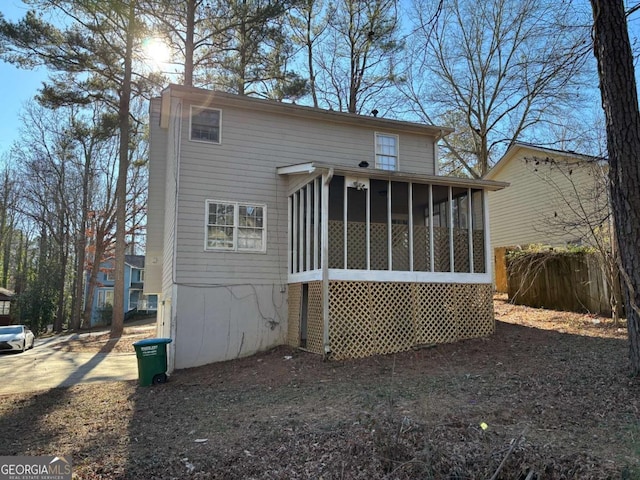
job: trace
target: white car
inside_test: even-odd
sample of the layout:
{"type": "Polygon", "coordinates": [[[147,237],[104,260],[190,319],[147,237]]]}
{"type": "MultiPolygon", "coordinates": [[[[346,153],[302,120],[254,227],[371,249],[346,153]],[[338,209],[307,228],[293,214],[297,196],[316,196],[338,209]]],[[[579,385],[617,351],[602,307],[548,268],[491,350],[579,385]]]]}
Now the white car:
{"type": "Polygon", "coordinates": [[[8,326],[0,326],[0,352],[5,351],[21,351],[23,352],[29,348],[33,348],[35,339],[33,332],[29,328],[24,325],[12,325],[8,326]]]}

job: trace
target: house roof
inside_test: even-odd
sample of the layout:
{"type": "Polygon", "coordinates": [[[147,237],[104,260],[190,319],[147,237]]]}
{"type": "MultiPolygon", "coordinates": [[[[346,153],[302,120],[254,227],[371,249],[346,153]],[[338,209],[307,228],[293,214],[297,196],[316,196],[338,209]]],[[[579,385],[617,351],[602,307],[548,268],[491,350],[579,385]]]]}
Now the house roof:
{"type": "Polygon", "coordinates": [[[502,169],[513,159],[521,156],[522,152],[528,151],[534,154],[543,155],[546,157],[561,158],[566,161],[573,162],[591,162],[604,161],[601,158],[583,154],[568,150],[561,150],[544,147],[529,143],[523,142],[514,142],[508,149],[498,162],[484,175],[483,179],[490,180],[494,180],[502,169]]]}
{"type": "Polygon", "coordinates": [[[180,85],[170,84],[162,93],[161,127],[166,128],[168,124],[169,107],[166,103],[170,97],[195,97],[204,107],[210,104],[221,105],[229,105],[239,108],[267,111],[271,113],[309,118],[335,123],[361,125],[383,129],[390,129],[433,136],[439,139],[455,130],[451,128],[397,120],[381,117],[369,116],[323,109],[312,107],[227,93],[180,85]]]}
{"type": "Polygon", "coordinates": [[[498,181],[483,179],[478,180],[474,179],[457,177],[420,174],[376,169],[349,167],[334,165],[323,162],[318,162],[314,161],[300,164],[278,167],[277,173],[283,175],[310,174],[320,171],[332,171],[338,174],[363,177],[375,179],[422,182],[436,185],[455,186],[466,188],[481,188],[492,191],[500,190],[508,186],[510,183],[498,181]]]}
{"type": "Polygon", "coordinates": [[[125,263],[129,265],[134,268],[143,269],[145,265],[145,256],[143,255],[125,255],[125,263]]]}

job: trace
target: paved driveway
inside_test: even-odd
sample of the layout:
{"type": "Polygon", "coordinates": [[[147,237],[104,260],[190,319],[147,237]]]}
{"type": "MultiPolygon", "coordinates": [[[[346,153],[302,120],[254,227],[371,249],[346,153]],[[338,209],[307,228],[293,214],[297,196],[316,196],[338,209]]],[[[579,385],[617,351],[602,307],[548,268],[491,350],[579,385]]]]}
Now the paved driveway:
{"type": "Polygon", "coordinates": [[[134,352],[130,353],[88,353],[64,352],[51,348],[54,344],[68,340],[73,336],[36,339],[35,347],[23,353],[0,353],[0,394],[6,394],[41,390],[87,382],[103,382],[127,380],[134,380],[138,378],[136,357],[134,352]]]}

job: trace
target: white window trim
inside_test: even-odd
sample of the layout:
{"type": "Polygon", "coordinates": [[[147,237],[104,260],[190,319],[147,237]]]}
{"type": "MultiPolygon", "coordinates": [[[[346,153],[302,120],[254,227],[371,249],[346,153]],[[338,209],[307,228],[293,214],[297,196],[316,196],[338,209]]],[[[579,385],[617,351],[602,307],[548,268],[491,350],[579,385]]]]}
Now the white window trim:
{"type": "Polygon", "coordinates": [[[222,115],[223,113],[221,109],[209,107],[194,105],[190,105],[189,124],[189,140],[193,142],[201,143],[205,143],[211,145],[222,145],[222,115]],[[218,142],[192,138],[192,123],[194,110],[213,110],[219,112],[218,142]]]}
{"type": "Polygon", "coordinates": [[[215,199],[205,199],[204,220],[204,251],[227,252],[252,253],[266,253],[267,249],[267,205],[262,203],[242,201],[234,201],[215,199]],[[233,248],[228,248],[212,247],[208,246],[209,206],[212,203],[230,204],[234,205],[233,248]],[[262,249],[244,249],[238,248],[237,236],[239,225],[239,206],[246,206],[259,207],[263,209],[262,244],[262,249]]]}
{"type": "Polygon", "coordinates": [[[115,282],[115,268],[109,268],[105,274],[105,281],[111,282],[115,282]]]}
{"type": "MultiPolygon", "coordinates": [[[[378,155],[384,155],[378,152],[378,142],[377,140],[379,136],[395,137],[396,141],[395,169],[391,170],[383,169],[389,171],[399,171],[400,168],[399,163],[400,160],[399,155],[399,135],[390,133],[380,132],[375,132],[374,137],[374,164],[376,169],[381,169],[378,165],[378,155]]],[[[383,156],[389,156],[388,154],[383,156]]]]}
{"type": "Polygon", "coordinates": [[[106,307],[108,305],[111,305],[113,308],[114,292],[113,288],[106,288],[98,290],[98,296],[96,306],[101,309],[106,307]],[[111,303],[107,304],[107,297],[110,292],[111,296],[111,303]]]}

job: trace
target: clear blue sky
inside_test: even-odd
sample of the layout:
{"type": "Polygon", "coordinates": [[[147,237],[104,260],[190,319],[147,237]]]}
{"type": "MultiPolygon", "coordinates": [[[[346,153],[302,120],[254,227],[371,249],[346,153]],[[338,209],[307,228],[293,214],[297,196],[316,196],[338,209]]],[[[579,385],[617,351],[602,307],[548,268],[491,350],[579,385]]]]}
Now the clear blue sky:
{"type": "MultiPolygon", "coordinates": [[[[0,61],[0,89],[3,93],[0,109],[0,157],[8,150],[19,135],[19,115],[23,105],[33,97],[47,76],[46,70],[41,69],[35,70],[20,70],[12,65],[0,61]]],[[[25,15],[27,8],[20,0],[2,0],[0,11],[6,19],[14,21],[19,19],[25,15]]]]}

